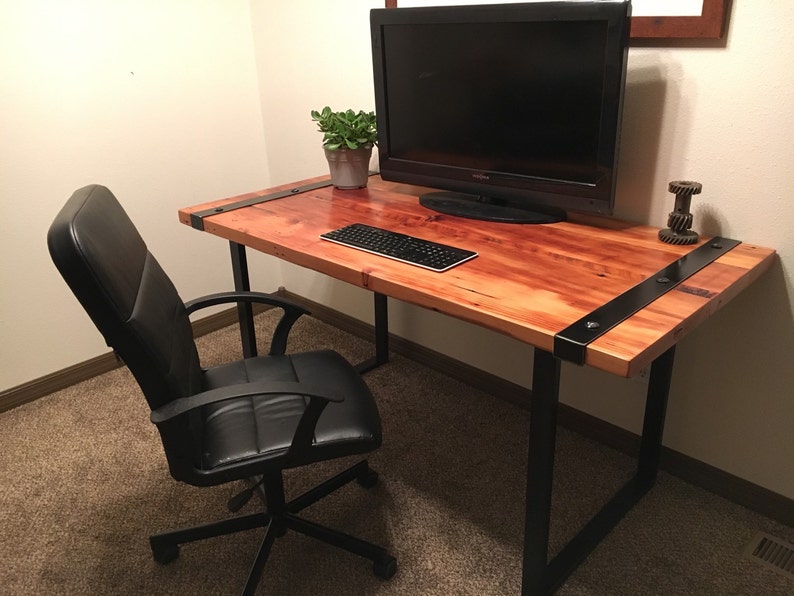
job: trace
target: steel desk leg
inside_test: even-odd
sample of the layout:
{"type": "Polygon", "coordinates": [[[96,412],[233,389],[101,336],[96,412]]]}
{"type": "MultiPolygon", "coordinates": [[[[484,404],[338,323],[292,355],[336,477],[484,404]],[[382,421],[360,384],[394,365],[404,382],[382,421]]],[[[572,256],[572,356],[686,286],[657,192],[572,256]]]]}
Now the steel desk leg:
{"type": "MultiPolygon", "coordinates": [[[[257,355],[256,339],[253,318],[253,309],[251,303],[238,303],[237,307],[243,354],[245,358],[253,357],[257,355]]],[[[250,291],[250,285],[245,246],[231,241],[230,246],[234,286],[236,291],[250,291]]]]}
{"type": "Polygon", "coordinates": [[[384,294],[377,293],[373,293],[374,301],[375,335],[375,356],[360,363],[356,366],[356,370],[361,374],[373,369],[389,361],[388,311],[387,298],[384,294]]]}
{"type": "Polygon", "coordinates": [[[648,489],[654,484],[658,470],[661,451],[662,437],[675,354],[675,345],[654,361],[651,368],[646,399],[646,405],[636,479],[639,484],[646,485],[648,489]]]}
{"type": "MultiPolygon", "coordinates": [[[[389,361],[388,312],[387,298],[384,294],[374,293],[375,337],[375,356],[361,363],[356,367],[359,373],[363,373],[389,361]]],[[[253,318],[253,309],[251,303],[238,303],[237,307],[243,353],[246,358],[256,356],[257,352],[256,339],[253,318]]],[[[250,291],[250,283],[245,246],[230,240],[230,248],[235,291],[250,291]]]]}
{"type": "Polygon", "coordinates": [[[561,550],[552,560],[548,562],[548,544],[560,371],[560,361],[548,352],[536,349],[534,356],[529,448],[527,475],[522,595],[553,594],[586,557],[654,484],[657,474],[661,450],[661,442],[674,360],[674,346],[656,359],[651,368],[637,469],[635,476],[625,484],[561,550]]]}
{"type": "Polygon", "coordinates": [[[534,354],[532,392],[530,407],[530,429],[527,474],[522,589],[522,594],[540,594],[545,593],[553,473],[556,437],[557,410],[559,395],[560,371],[560,361],[550,353],[536,348],[534,354]]]}

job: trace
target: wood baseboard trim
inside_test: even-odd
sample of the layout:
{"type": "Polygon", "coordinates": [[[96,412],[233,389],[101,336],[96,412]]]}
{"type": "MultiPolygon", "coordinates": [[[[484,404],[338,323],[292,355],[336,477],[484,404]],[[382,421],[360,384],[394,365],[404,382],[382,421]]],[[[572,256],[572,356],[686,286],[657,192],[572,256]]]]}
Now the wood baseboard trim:
{"type": "MultiPolygon", "coordinates": [[[[90,359],[23,384],[0,392],[0,413],[9,410],[75,384],[105,373],[122,366],[122,362],[117,359],[113,352],[109,352],[90,359]]],[[[225,327],[237,322],[237,310],[233,307],[196,320],[192,323],[194,336],[198,337],[225,327]]],[[[255,305],[254,312],[260,312],[264,310],[263,305],[255,305]]]]}
{"type": "MultiPolygon", "coordinates": [[[[662,446],[660,469],[692,484],[789,526],[794,525],[794,500],[786,497],[669,448],[662,446]]],[[[528,389],[466,364],[406,339],[390,334],[390,350],[479,389],[497,396],[527,410],[531,393],[528,389]]],[[[557,418],[560,425],[597,442],[635,457],[639,451],[640,436],[564,404],[560,404],[557,418]]],[[[359,320],[285,290],[281,289],[279,294],[304,306],[318,319],[366,340],[374,342],[374,327],[359,320]]]]}
{"type": "Polygon", "coordinates": [[[80,382],[108,372],[123,365],[111,351],[23,384],[0,392],[0,413],[9,410],[80,382]]]}

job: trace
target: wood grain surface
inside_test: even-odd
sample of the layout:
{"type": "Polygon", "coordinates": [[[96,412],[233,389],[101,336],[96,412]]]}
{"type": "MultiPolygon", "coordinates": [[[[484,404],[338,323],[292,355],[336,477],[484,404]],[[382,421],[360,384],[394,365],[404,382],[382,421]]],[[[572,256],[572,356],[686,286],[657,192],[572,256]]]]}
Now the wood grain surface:
{"type": "MultiPolygon", "coordinates": [[[[699,246],[673,246],[658,241],[656,228],[605,218],[586,217],[559,223],[538,225],[492,223],[439,214],[420,206],[416,197],[426,189],[381,180],[373,175],[367,188],[350,191],[328,187],[204,218],[205,231],[352,284],[489,328],[551,352],[555,334],[699,246]],[[479,252],[479,257],[440,274],[319,239],[321,234],[355,221],[479,252]]],[[[741,244],[589,345],[584,363],[617,375],[632,377],[756,279],[773,263],[775,251],[757,246],[741,244]]],[[[190,213],[320,180],[316,178],[182,209],[179,213],[180,221],[190,226],[190,213]]]]}

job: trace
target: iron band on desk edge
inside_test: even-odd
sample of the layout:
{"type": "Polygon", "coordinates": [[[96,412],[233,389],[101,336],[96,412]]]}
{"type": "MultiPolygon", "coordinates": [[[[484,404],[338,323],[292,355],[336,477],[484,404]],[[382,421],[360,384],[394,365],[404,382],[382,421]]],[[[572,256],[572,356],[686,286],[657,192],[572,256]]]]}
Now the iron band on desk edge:
{"type": "Polygon", "coordinates": [[[740,241],[719,237],[715,237],[597,309],[588,314],[557,334],[554,339],[553,355],[557,357],[580,365],[584,364],[587,345],[691,276],[740,244],[740,241]]]}

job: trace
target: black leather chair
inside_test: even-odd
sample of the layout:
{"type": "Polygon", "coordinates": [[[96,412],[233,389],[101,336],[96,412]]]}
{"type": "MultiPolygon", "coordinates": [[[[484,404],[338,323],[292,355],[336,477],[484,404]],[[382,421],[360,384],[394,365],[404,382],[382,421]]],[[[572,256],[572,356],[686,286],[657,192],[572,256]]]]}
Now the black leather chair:
{"type": "Polygon", "coordinates": [[[377,483],[377,475],[365,460],[293,500],[286,501],[282,471],[320,461],[369,452],[381,445],[381,422],[373,396],[352,366],[338,353],[328,350],[286,355],[287,336],[295,320],[305,312],[301,307],[272,295],[253,292],[227,292],[184,303],[113,194],[105,187],[94,185],[77,190],[55,218],[48,232],[48,246],[54,263],[107,342],[130,369],[144,393],[158,428],[172,477],[198,487],[244,480],[250,485],[229,502],[229,510],[238,511],[253,494],[260,493],[266,510],[205,525],[151,536],[150,541],[154,559],[165,564],[176,558],[183,543],[264,526],[265,534],[243,592],[254,593],[273,542],[289,528],[372,560],[375,575],[385,579],[395,574],[396,561],[385,549],[298,517],[297,513],[354,479],[367,488],[377,483]],[[188,316],[205,306],[248,301],[283,308],[283,314],[272,339],[269,355],[250,358],[206,369],[201,367],[188,316]]]}

